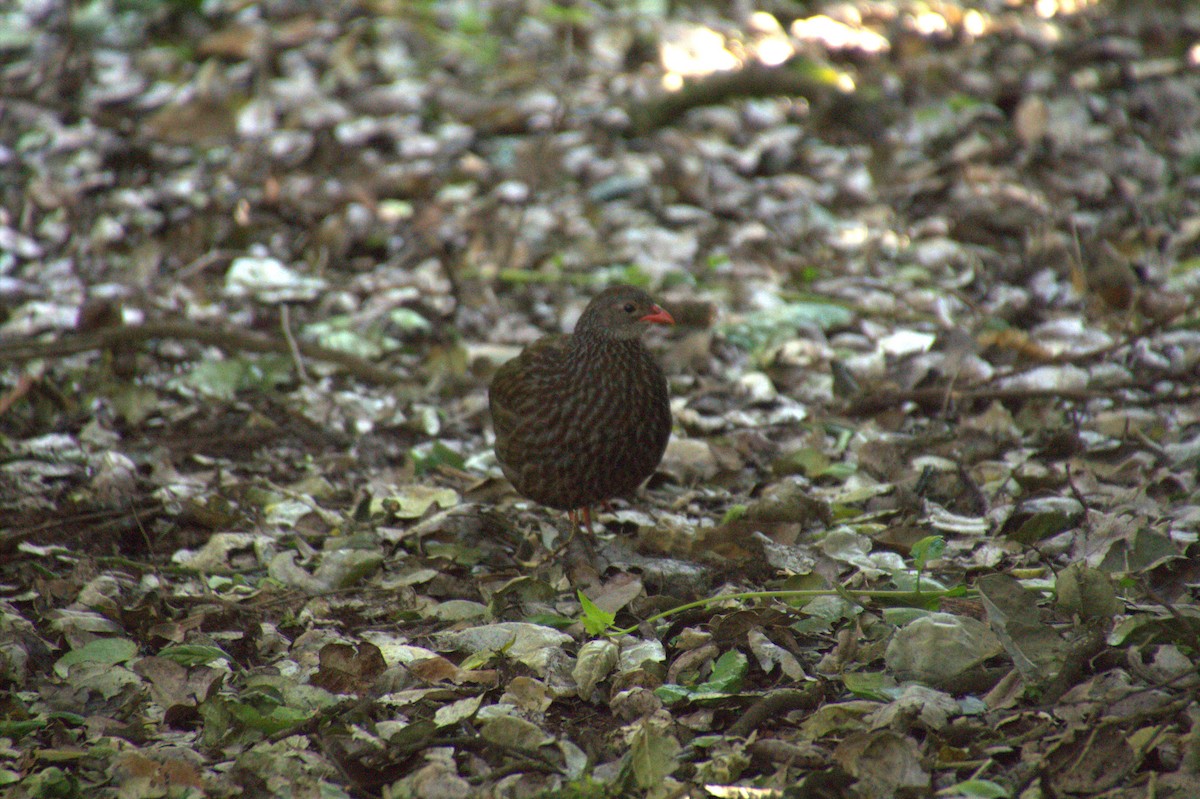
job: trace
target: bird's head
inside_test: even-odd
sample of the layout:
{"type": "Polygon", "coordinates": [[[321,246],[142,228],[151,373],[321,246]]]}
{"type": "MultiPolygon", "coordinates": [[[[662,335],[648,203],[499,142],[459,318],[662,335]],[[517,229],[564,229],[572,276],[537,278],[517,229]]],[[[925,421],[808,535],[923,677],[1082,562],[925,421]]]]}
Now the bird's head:
{"type": "Polygon", "coordinates": [[[576,333],[597,334],[608,337],[622,339],[638,338],[652,324],[675,324],[671,315],[657,304],[642,290],[632,286],[622,285],[608,288],[591,300],[576,325],[576,333]]]}

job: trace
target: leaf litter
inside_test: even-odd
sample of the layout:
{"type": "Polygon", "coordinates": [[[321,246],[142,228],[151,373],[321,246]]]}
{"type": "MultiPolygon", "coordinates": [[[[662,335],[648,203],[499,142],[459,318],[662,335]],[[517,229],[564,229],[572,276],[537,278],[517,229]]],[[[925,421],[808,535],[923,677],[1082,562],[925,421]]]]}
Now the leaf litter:
{"type": "Polygon", "coordinates": [[[1,11],[0,381],[0,792],[25,797],[84,795],[589,796],[1196,796],[1200,392],[1197,12],[1186,4],[841,4],[723,19],[715,9],[550,4],[371,4],[346,14],[294,4],[133,7],[15,2],[1,11]],[[613,281],[647,285],[680,322],[651,341],[670,377],[676,426],[666,461],[635,500],[598,515],[602,537],[582,559],[561,518],[512,495],[491,455],[485,386],[497,365],[542,333],[568,329],[591,294],[613,281]]]}

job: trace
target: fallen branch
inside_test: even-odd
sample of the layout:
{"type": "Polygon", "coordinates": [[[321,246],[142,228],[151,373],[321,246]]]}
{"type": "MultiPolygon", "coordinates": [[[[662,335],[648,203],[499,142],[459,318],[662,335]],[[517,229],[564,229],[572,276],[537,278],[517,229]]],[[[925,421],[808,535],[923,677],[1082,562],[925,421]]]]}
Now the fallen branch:
{"type": "Polygon", "coordinates": [[[836,102],[859,113],[871,107],[871,103],[854,93],[843,89],[839,73],[834,69],[797,56],[782,64],[770,66],[754,61],[736,70],[714,73],[686,81],[680,90],[661,94],[631,105],[628,109],[634,132],[643,135],[676,122],[690,109],[746,99],[777,96],[806,98],[814,105],[836,102]]]}
{"type": "MultiPolygon", "coordinates": [[[[227,352],[261,352],[293,354],[288,342],[282,339],[242,329],[225,328],[180,321],[159,321],[137,325],[108,327],[84,333],[67,334],[50,341],[22,340],[0,344],[0,362],[22,362],[43,358],[59,358],[86,351],[117,348],[157,339],[188,340],[219,347],[227,352]]],[[[309,358],[338,365],[354,376],[372,384],[393,385],[401,379],[395,372],[378,366],[349,353],[307,342],[297,341],[299,352],[309,358]]]]}
{"type": "MultiPolygon", "coordinates": [[[[927,412],[935,412],[954,405],[982,401],[1016,402],[1043,399],[1057,399],[1078,402],[1117,398],[1120,392],[1131,391],[1152,392],[1152,384],[1127,383],[1095,389],[1006,389],[986,386],[966,389],[952,389],[944,386],[901,391],[880,391],[855,398],[842,412],[849,416],[861,416],[875,414],[905,403],[914,403],[927,412]]],[[[1151,394],[1142,398],[1120,397],[1123,404],[1145,406],[1166,403],[1178,403],[1200,399],[1200,391],[1190,389],[1164,394],[1151,394]]]]}
{"type": "Polygon", "coordinates": [[[792,710],[812,710],[819,706],[825,696],[825,683],[821,681],[812,681],[797,689],[774,689],[744,711],[739,719],[726,730],[726,737],[748,737],[769,720],[781,720],[792,710]]]}

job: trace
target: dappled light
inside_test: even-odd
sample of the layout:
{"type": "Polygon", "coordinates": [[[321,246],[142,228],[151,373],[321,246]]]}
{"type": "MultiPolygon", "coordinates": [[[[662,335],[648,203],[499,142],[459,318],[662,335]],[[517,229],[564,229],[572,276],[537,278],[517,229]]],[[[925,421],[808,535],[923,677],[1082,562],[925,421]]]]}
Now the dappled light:
{"type": "Polygon", "coordinates": [[[873,54],[886,53],[891,47],[886,38],[870,30],[833,19],[822,14],[809,18],[795,21],[791,28],[792,34],[801,41],[819,44],[833,51],[848,49],[854,49],[873,54]]]}
{"type": "Polygon", "coordinates": [[[664,71],[663,84],[666,89],[679,89],[684,78],[706,75],[716,72],[732,70],[742,65],[743,59],[727,48],[727,40],[721,33],[702,26],[684,26],[676,31],[674,36],[668,35],[661,45],[661,61],[664,71]]]}
{"type": "Polygon", "coordinates": [[[1068,15],[1080,13],[1089,8],[1097,5],[1101,0],[1033,0],[1037,13],[1044,18],[1050,18],[1062,15],[1068,15]]]}

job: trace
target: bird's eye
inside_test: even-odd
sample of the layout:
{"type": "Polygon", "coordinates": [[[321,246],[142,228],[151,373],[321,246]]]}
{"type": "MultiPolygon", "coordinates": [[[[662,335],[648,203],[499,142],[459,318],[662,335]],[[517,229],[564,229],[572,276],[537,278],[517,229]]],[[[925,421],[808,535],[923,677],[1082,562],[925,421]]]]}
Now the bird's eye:
{"type": "Polygon", "coordinates": [[[623,310],[627,313],[632,314],[636,309],[635,304],[631,303],[625,303],[623,310]]]}

